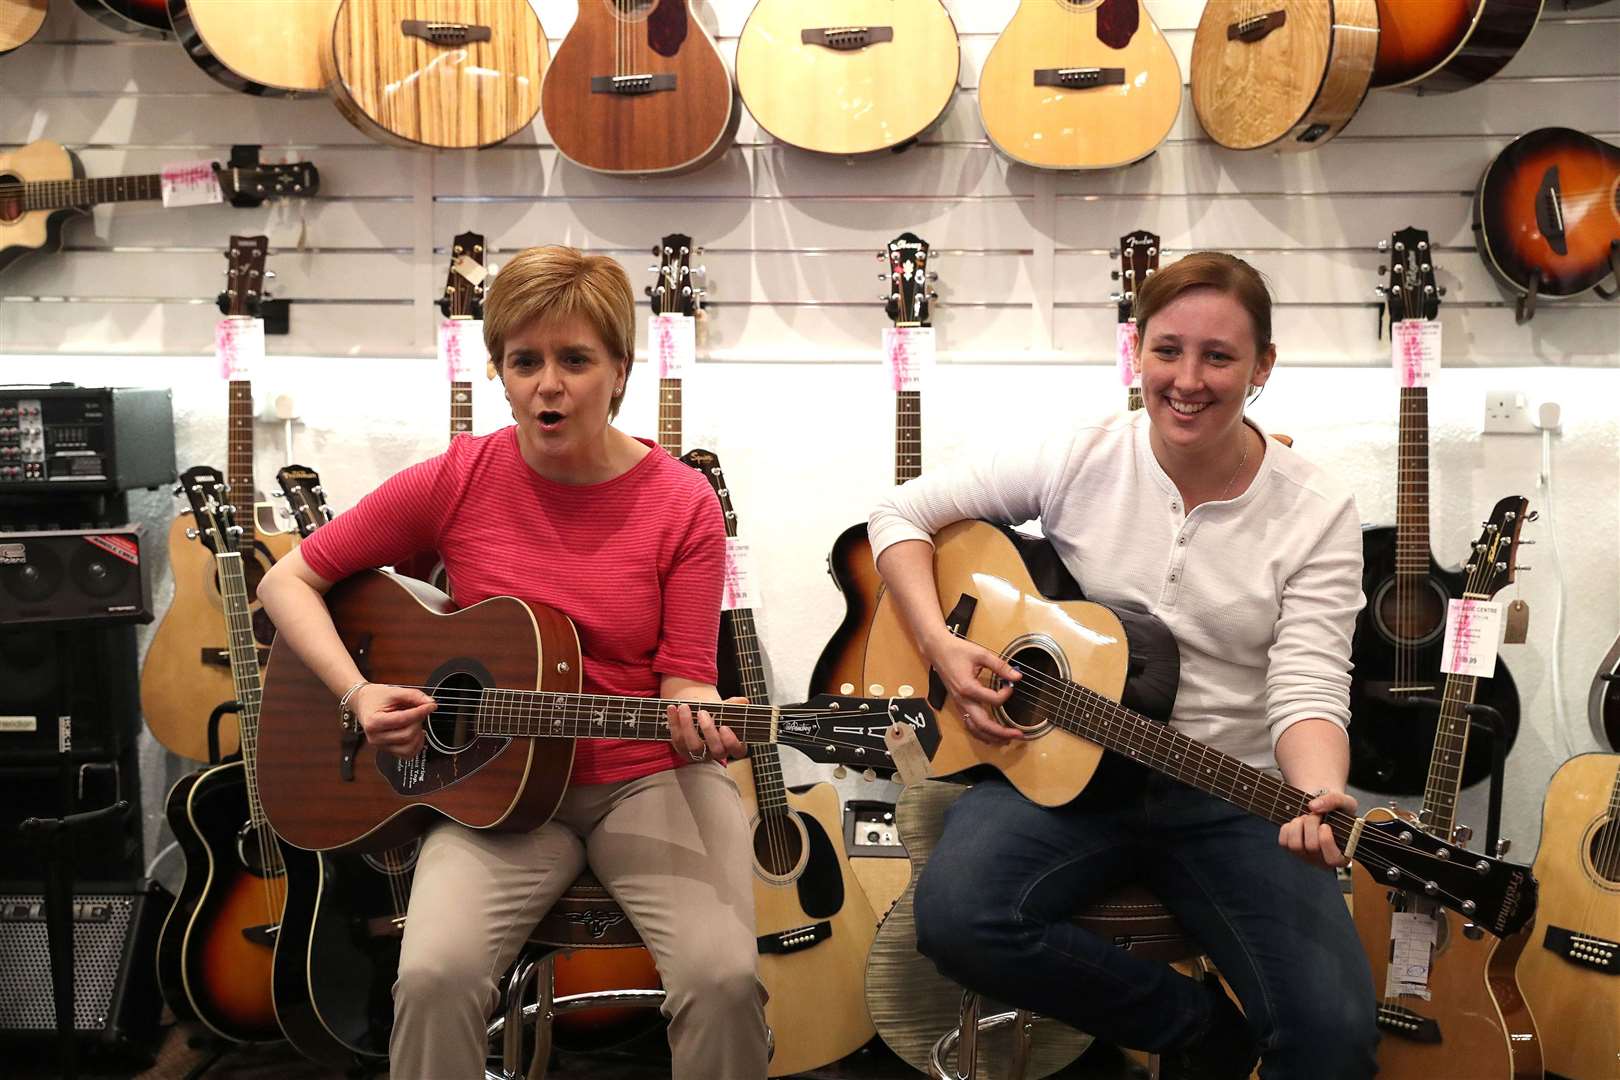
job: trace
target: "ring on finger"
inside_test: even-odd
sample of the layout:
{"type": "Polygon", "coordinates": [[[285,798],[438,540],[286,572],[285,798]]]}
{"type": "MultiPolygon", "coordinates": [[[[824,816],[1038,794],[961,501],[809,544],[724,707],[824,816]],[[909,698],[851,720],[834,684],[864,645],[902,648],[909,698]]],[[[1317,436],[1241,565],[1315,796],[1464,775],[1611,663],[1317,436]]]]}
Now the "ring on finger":
{"type": "Polygon", "coordinates": [[[686,751],[689,760],[695,763],[708,760],[709,756],[709,748],[705,743],[700,752],[686,751]]]}

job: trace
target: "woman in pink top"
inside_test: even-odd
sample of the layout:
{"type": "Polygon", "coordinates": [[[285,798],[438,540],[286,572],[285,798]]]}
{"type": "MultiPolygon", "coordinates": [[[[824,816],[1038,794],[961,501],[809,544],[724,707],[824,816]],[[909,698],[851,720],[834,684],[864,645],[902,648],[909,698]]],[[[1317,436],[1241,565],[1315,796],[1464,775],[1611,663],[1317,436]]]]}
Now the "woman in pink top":
{"type": "MultiPolygon", "coordinates": [[[[717,701],[716,647],[724,561],[724,531],[719,506],[703,477],[650,444],[613,428],[634,354],[634,304],[629,280],[616,262],[558,246],[522,251],[498,275],[486,303],[485,339],[512,407],[515,425],[483,437],[458,436],[445,454],[400,472],[278,562],[258,591],[282,638],[337,696],[349,694],[370,742],[405,758],[420,752],[433,699],[414,689],[366,683],[338,637],[321,594],[355,572],[437,550],[463,605],[508,594],[562,610],[579,629],[585,693],[717,701]]],[[[717,762],[745,752],[734,732],[684,708],[671,710],[669,743],[580,739],[568,791],[552,820],[530,833],[490,833],[443,821],[427,833],[417,865],[395,991],[391,1075],[412,1078],[481,1075],[497,982],[537,922],[588,863],[629,914],[655,959],[663,981],[675,1077],[753,1078],[766,1075],[767,1041],[757,964],[747,831],[737,791],[717,762]]]]}

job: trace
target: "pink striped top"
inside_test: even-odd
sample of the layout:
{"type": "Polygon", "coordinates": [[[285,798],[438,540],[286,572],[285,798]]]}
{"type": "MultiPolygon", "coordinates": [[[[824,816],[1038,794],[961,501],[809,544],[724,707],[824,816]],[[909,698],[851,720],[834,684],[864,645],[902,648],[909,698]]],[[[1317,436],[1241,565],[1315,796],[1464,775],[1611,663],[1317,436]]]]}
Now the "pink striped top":
{"type": "MultiPolygon", "coordinates": [[[[573,486],[541,478],[521,459],[514,426],[483,436],[458,435],[445,453],[396,474],[302,543],[303,557],[316,574],[334,582],[365,569],[397,563],[420,551],[439,551],[462,607],[501,594],[551,606],[574,620],[583,653],[583,692],[606,695],[657,696],[663,674],[713,685],[717,678],[716,655],[726,540],[719,504],[703,476],[655,446],[631,469],[606,483],[573,486]]],[[[686,763],[667,741],[578,740],[572,784],[620,783],[686,763]]]]}

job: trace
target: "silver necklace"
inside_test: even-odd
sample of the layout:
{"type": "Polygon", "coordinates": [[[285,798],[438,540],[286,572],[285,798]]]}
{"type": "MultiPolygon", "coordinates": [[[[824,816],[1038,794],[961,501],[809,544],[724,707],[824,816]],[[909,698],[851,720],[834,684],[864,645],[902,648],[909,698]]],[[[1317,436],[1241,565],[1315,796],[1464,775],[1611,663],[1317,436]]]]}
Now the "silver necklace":
{"type": "Polygon", "coordinates": [[[1243,436],[1243,447],[1239,462],[1229,479],[1217,501],[1226,501],[1233,484],[1246,463],[1248,446],[1247,437],[1243,436]]]}

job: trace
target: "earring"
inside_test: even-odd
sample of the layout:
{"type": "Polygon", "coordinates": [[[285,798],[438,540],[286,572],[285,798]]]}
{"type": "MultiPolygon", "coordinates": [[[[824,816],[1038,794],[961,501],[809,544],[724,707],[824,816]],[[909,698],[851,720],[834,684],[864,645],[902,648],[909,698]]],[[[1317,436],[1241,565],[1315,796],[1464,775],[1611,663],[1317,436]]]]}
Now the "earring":
{"type": "Polygon", "coordinates": [[[613,396],[617,397],[622,395],[624,388],[621,384],[620,386],[616,387],[614,393],[613,391],[613,396]]]}

